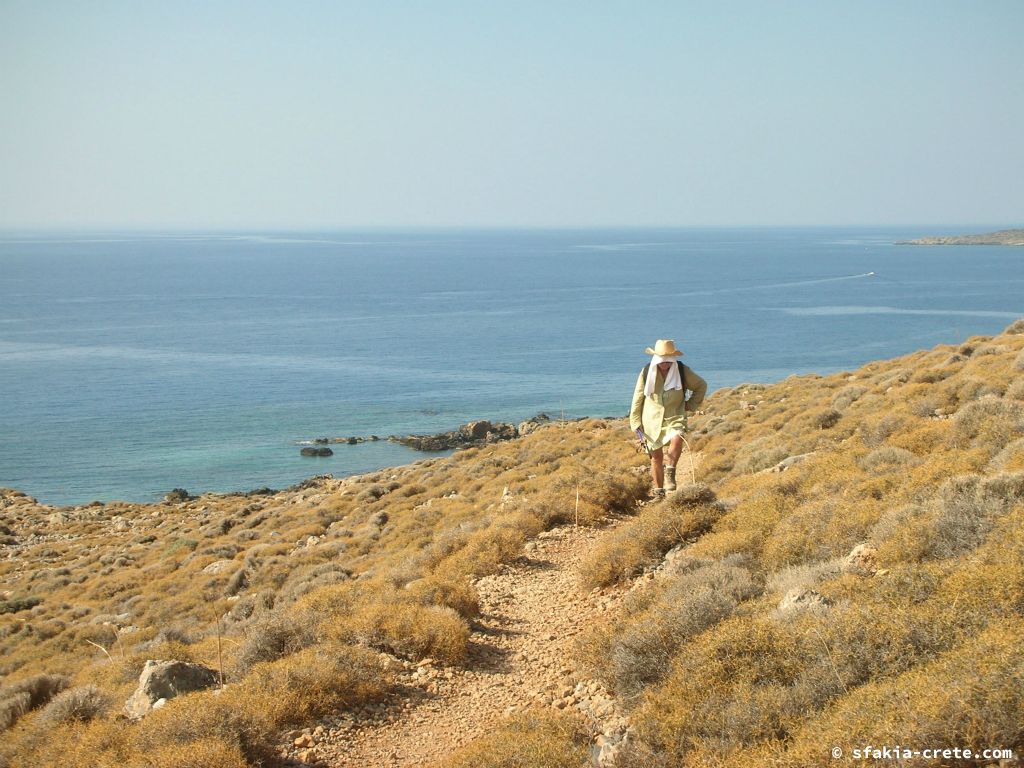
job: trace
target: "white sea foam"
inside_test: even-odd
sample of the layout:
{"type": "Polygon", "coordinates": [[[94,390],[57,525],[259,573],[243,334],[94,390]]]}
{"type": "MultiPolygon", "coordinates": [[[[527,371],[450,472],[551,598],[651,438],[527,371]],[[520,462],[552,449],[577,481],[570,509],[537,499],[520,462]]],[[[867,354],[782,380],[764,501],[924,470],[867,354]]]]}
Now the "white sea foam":
{"type": "Polygon", "coordinates": [[[570,246],[575,249],[603,251],[621,251],[657,247],[670,247],[678,244],[659,242],[649,242],[645,243],[628,243],[606,244],[581,244],[570,246]]]}
{"type": "Polygon", "coordinates": [[[846,306],[787,307],[781,308],[766,307],[762,309],[778,311],[789,315],[802,316],[880,315],[889,314],[898,315],[953,316],[1000,318],[1013,319],[1020,317],[1024,313],[1008,311],[930,309],[910,309],[882,306],[851,305],[846,306]]]}

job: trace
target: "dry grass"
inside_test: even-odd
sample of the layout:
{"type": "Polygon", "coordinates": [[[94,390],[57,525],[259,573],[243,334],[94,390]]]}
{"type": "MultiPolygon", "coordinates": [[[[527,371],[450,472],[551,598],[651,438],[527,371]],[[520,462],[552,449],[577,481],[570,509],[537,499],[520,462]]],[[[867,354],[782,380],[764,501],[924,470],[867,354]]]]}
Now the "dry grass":
{"type": "Polygon", "coordinates": [[[585,768],[590,765],[588,734],[581,722],[567,715],[536,711],[532,711],[498,726],[493,733],[460,749],[450,757],[436,764],[435,768],[585,768]]]}
{"type": "Polygon", "coordinates": [[[580,581],[585,588],[605,586],[625,580],[658,562],[666,552],[677,545],[704,534],[722,514],[722,507],[715,503],[714,495],[707,486],[699,484],[682,487],[663,501],[645,506],[639,515],[622,526],[597,547],[580,566],[580,581]]]}
{"type": "Polygon", "coordinates": [[[76,721],[87,722],[108,713],[113,705],[112,697],[92,684],[64,691],[56,695],[39,715],[38,722],[49,726],[76,721]]]}
{"type": "Polygon", "coordinates": [[[630,699],[668,675],[677,650],[691,639],[732,614],[739,603],[761,593],[760,576],[751,571],[748,559],[741,556],[732,556],[721,562],[710,562],[690,559],[678,564],[670,577],[663,578],[657,588],[652,587],[627,602],[623,616],[610,626],[596,628],[581,641],[581,651],[590,669],[621,697],[630,699]]]}
{"type": "Polygon", "coordinates": [[[64,675],[37,674],[3,687],[0,691],[0,731],[10,728],[22,715],[44,705],[68,687],[70,680],[64,675]]]}

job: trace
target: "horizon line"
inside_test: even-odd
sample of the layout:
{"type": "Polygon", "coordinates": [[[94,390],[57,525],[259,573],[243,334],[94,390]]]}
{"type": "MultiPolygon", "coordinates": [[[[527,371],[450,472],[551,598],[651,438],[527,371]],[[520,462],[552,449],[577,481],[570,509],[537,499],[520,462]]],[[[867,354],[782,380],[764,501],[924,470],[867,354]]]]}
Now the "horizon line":
{"type": "Polygon", "coordinates": [[[603,224],[414,224],[370,224],[274,225],[263,227],[256,225],[161,225],[155,224],[133,225],[118,224],[16,225],[0,225],[0,235],[34,233],[103,233],[174,234],[197,233],[222,234],[243,232],[273,233],[397,231],[544,231],[615,230],[701,230],[724,229],[812,229],[873,228],[877,229],[920,228],[992,228],[1005,229],[1024,228],[1024,224],[1015,224],[986,222],[932,223],[907,222],[903,223],[790,223],[776,224],[754,223],[692,224],[633,224],[625,223],[603,224]]]}

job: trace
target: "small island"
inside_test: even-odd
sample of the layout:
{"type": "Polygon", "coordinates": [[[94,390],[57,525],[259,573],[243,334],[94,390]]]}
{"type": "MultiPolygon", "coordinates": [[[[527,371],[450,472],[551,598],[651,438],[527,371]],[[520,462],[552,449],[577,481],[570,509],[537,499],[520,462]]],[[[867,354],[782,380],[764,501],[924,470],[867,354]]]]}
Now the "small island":
{"type": "Polygon", "coordinates": [[[921,238],[913,240],[897,241],[896,245],[987,245],[1010,246],[1024,246],[1024,229],[1009,229],[988,233],[972,235],[948,236],[934,236],[921,238]]]}

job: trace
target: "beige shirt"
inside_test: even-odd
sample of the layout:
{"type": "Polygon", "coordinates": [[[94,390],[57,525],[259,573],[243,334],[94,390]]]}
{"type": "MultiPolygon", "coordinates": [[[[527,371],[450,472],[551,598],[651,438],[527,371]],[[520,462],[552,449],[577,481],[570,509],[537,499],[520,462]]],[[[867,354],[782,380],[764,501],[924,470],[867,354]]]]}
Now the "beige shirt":
{"type": "Polygon", "coordinates": [[[707,383],[687,366],[683,366],[683,389],[664,390],[664,376],[658,371],[654,392],[649,397],[644,395],[645,376],[646,368],[640,371],[634,393],[630,413],[630,426],[632,430],[642,429],[651,447],[657,448],[664,444],[670,432],[683,433],[687,427],[687,413],[698,410],[706,395],[707,383]],[[691,393],[688,399],[684,396],[687,390],[691,393]]]}

